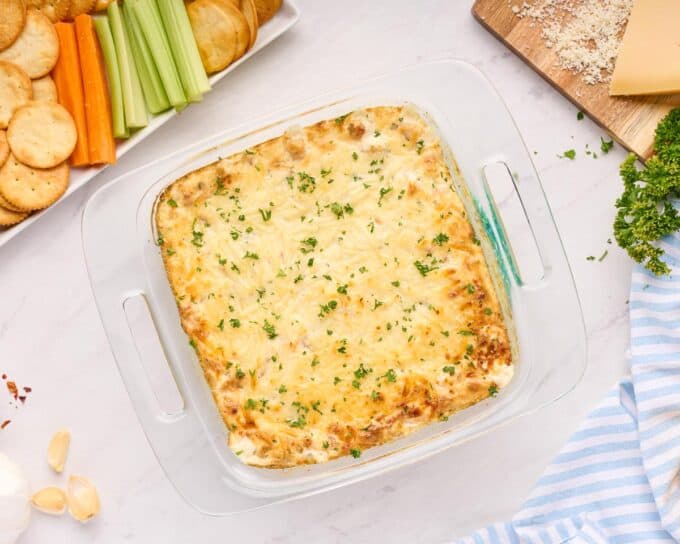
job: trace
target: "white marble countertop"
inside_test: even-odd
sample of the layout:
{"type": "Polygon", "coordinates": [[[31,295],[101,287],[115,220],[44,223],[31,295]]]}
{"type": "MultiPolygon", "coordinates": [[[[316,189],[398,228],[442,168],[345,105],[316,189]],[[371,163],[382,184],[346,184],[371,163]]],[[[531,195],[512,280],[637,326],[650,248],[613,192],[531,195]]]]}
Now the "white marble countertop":
{"type": "Polygon", "coordinates": [[[16,410],[8,407],[2,390],[0,418],[11,417],[12,423],[0,433],[0,448],[24,466],[34,487],[61,482],[45,464],[45,449],[52,432],[65,425],[73,434],[69,469],[92,478],[99,486],[103,508],[100,518],[83,527],[69,519],[35,515],[22,543],[214,542],[218,539],[231,542],[440,542],[513,515],[544,467],[589,410],[625,370],[628,339],[627,305],[630,263],[621,251],[605,242],[612,236],[613,203],[620,190],[617,169],[625,153],[618,147],[597,161],[583,155],[585,144],[598,147],[602,131],[587,119],[578,122],[575,108],[478,25],[469,14],[471,0],[344,0],[298,0],[302,15],[297,27],[224,79],[203,101],[175,118],[109,170],[0,250],[0,371],[34,389],[25,405],[16,410]],[[333,492],[228,518],[206,518],[185,504],[164,476],[140,428],[110,352],[89,287],[81,247],[80,221],[84,203],[98,187],[120,174],[186,145],[198,138],[292,102],[413,63],[451,57],[466,60],[481,68],[504,96],[530,149],[536,151],[535,160],[572,266],[583,305],[589,340],[589,365],[582,383],[571,393],[545,410],[518,420],[486,436],[412,466],[333,492]],[[577,149],[577,160],[558,159],[557,155],[570,147],[577,149]],[[602,262],[585,260],[588,255],[600,255],[607,248],[610,255],[602,262]]]}

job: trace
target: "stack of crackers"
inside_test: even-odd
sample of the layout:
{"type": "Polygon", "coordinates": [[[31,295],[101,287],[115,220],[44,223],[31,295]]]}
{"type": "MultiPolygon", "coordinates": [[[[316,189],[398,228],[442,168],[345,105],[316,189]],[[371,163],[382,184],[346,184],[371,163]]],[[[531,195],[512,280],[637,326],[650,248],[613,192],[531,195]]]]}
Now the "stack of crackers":
{"type": "MultiPolygon", "coordinates": [[[[40,9],[27,8],[25,0],[0,0],[0,226],[10,226],[21,222],[33,212],[51,206],[65,191],[69,182],[69,166],[67,161],[76,144],[77,136],[75,124],[69,112],[57,102],[56,87],[49,74],[56,63],[59,55],[59,40],[49,15],[56,15],[46,7],[57,8],[58,2],[40,2],[40,9]]],[[[38,0],[28,0],[34,4],[38,0]]]]}

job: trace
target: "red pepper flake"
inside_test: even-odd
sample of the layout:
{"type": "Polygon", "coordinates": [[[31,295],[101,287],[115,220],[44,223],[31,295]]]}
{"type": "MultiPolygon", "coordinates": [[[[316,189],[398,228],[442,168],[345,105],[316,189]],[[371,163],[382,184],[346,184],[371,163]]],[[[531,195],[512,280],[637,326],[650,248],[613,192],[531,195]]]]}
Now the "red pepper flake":
{"type": "Polygon", "coordinates": [[[8,381],[6,385],[9,392],[12,396],[16,401],[18,397],[18,390],[15,382],[11,381],[8,381]]]}
{"type": "Polygon", "coordinates": [[[32,391],[32,388],[30,387],[23,387],[24,392],[29,393],[33,392],[32,391]]]}
{"type": "Polygon", "coordinates": [[[11,420],[4,420],[0,425],[0,430],[3,429],[8,426],[11,422],[11,420]]]}
{"type": "Polygon", "coordinates": [[[19,401],[21,401],[21,403],[25,403],[26,397],[25,395],[19,395],[18,398],[19,401]]]}
{"type": "Polygon", "coordinates": [[[5,380],[7,379],[7,376],[4,372],[2,375],[2,379],[5,380]]]}

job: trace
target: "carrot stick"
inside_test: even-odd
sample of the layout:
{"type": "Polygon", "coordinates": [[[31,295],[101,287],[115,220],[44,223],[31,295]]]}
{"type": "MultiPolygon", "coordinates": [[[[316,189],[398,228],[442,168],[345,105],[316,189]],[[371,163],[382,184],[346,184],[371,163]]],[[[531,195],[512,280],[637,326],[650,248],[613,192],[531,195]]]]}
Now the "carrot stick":
{"type": "Polygon", "coordinates": [[[80,58],[85,99],[85,111],[87,124],[90,164],[115,163],[116,159],[116,149],[112,131],[112,114],[103,58],[98,39],[96,35],[92,17],[86,14],[80,14],[75,19],[75,29],[80,58]]]}
{"type": "Polygon", "coordinates": [[[71,156],[71,165],[76,166],[89,165],[88,137],[84,106],[83,89],[78,51],[74,26],[72,23],[63,23],[59,22],[54,25],[58,35],[60,48],[58,60],[53,70],[53,78],[56,85],[59,103],[63,105],[71,114],[75,122],[78,136],[76,146],[71,156]]]}

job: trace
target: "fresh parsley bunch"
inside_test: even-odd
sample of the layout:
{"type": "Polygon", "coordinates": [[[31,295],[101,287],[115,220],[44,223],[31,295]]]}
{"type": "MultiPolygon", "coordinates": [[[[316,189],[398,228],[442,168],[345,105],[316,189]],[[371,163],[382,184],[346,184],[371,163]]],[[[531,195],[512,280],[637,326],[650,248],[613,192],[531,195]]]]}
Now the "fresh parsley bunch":
{"type": "Polygon", "coordinates": [[[624,184],[624,192],[615,204],[618,210],[614,224],[614,234],[618,244],[637,262],[642,264],[656,275],[669,274],[671,269],[662,259],[664,251],[653,243],[665,236],[680,230],[680,215],[675,205],[680,197],[680,108],[675,108],[658,125],[655,133],[654,154],[641,169],[637,167],[635,155],[631,154],[620,166],[620,174],[624,184]]]}

